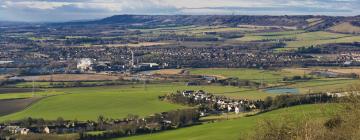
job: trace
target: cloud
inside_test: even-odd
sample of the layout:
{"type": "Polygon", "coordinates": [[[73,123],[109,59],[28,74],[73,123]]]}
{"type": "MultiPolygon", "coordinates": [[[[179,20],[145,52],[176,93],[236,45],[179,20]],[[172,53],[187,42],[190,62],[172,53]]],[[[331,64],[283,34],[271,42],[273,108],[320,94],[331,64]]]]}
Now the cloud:
{"type": "Polygon", "coordinates": [[[360,14],[360,0],[255,0],[257,1],[249,0],[0,0],[0,20],[31,21],[62,21],[101,18],[117,14],[200,14],[262,14],[260,15],[271,14],[281,15],[288,14],[309,14],[332,15],[356,15],[360,14]]]}

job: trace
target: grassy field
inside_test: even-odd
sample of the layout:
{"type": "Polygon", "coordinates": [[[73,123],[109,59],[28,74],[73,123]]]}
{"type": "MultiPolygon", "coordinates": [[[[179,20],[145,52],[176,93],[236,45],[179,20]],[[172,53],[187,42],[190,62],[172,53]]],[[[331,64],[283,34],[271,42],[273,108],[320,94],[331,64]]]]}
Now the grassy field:
{"type": "Polygon", "coordinates": [[[249,34],[242,38],[241,38],[237,40],[244,41],[256,41],[265,40],[284,39],[294,39],[297,41],[302,41],[319,40],[323,40],[334,39],[351,36],[351,35],[335,33],[325,32],[324,31],[312,32],[292,31],[286,31],[284,32],[275,32],[267,33],[253,34],[249,34]]]}
{"type": "MultiPolygon", "coordinates": [[[[263,78],[265,83],[275,84],[282,81],[282,78],[286,76],[289,77],[296,75],[301,76],[305,74],[308,75],[312,69],[291,69],[291,68],[275,71],[266,71],[254,69],[226,69],[214,68],[212,69],[190,69],[190,74],[201,75],[210,75],[217,76],[225,78],[226,77],[237,77],[244,80],[250,80],[256,82],[260,82],[263,78]]],[[[303,94],[318,92],[336,92],[349,90],[351,88],[360,85],[360,80],[356,79],[344,78],[321,78],[317,77],[317,78],[307,81],[298,81],[290,85],[284,87],[296,88],[300,90],[298,91],[303,94]]],[[[241,89],[233,94],[229,93],[225,93],[224,95],[235,98],[241,95],[250,96],[248,95],[253,95],[253,97],[257,97],[254,95],[258,95],[257,98],[262,98],[271,95],[270,94],[263,96],[262,92],[257,90],[241,89]]],[[[344,73],[345,72],[350,71],[357,72],[356,67],[351,69],[345,69],[344,73]]],[[[335,69],[333,70],[341,71],[341,69],[335,69]]],[[[316,69],[322,69],[320,68],[313,68],[316,69]]]]}
{"type": "Polygon", "coordinates": [[[168,111],[185,107],[183,106],[172,104],[158,100],[158,96],[173,92],[180,90],[190,89],[197,90],[202,89],[220,95],[227,95],[235,97],[254,99],[264,98],[270,95],[274,97],[274,94],[269,94],[254,90],[253,91],[236,87],[216,86],[186,86],[182,83],[176,83],[172,84],[162,84],[148,85],[145,87],[142,85],[136,85],[104,87],[80,88],[54,89],[58,92],[63,92],[68,94],[46,98],[34,104],[25,110],[12,114],[6,116],[0,117],[0,121],[21,119],[26,117],[30,117],[50,119],[55,119],[58,117],[62,117],[66,119],[89,120],[95,120],[100,115],[111,118],[121,118],[125,117],[129,114],[133,114],[143,116],[159,112],[168,111]]]}
{"type": "Polygon", "coordinates": [[[286,76],[292,76],[295,74],[294,73],[283,71],[272,71],[268,70],[250,69],[246,69],[238,68],[240,69],[232,68],[228,69],[224,68],[210,68],[206,69],[190,69],[190,74],[199,75],[208,75],[217,76],[221,78],[232,77],[236,77],[242,80],[248,80],[256,82],[260,82],[263,80],[264,82],[271,83],[275,83],[280,81],[286,76]]]}
{"type": "Polygon", "coordinates": [[[360,42],[360,36],[346,36],[348,37],[332,38],[327,39],[311,40],[304,40],[294,41],[286,42],[287,46],[287,47],[292,48],[307,47],[313,45],[331,44],[332,43],[347,43],[356,42],[360,42]]]}
{"type": "Polygon", "coordinates": [[[319,92],[339,92],[349,90],[351,87],[358,86],[360,85],[360,80],[356,79],[352,79],[334,78],[330,78],[326,79],[316,79],[304,82],[299,82],[293,85],[289,86],[290,87],[294,87],[299,89],[300,93],[319,92]]]}
{"type": "Polygon", "coordinates": [[[285,39],[290,39],[293,41],[285,41],[286,45],[285,51],[287,49],[292,49],[302,47],[308,47],[312,45],[318,45],[334,43],[344,43],[360,41],[360,36],[350,35],[348,34],[334,33],[322,31],[313,32],[309,32],[299,31],[295,30],[295,31],[273,32],[268,33],[264,33],[248,34],[241,38],[235,40],[242,42],[257,41],[271,41],[285,39]]]}
{"type": "Polygon", "coordinates": [[[276,119],[280,120],[281,115],[289,117],[301,118],[305,116],[310,116],[314,119],[319,118],[317,119],[325,118],[330,115],[333,114],[336,109],[336,105],[332,104],[318,104],[316,105],[305,105],[288,108],[276,110],[255,116],[249,117],[245,117],[237,119],[205,124],[182,129],[174,130],[153,134],[143,135],[125,138],[113,139],[116,140],[161,140],[165,139],[178,140],[210,140],[224,140],[222,139],[231,140],[237,140],[247,135],[252,133],[257,123],[258,122],[263,119],[276,119]]]}

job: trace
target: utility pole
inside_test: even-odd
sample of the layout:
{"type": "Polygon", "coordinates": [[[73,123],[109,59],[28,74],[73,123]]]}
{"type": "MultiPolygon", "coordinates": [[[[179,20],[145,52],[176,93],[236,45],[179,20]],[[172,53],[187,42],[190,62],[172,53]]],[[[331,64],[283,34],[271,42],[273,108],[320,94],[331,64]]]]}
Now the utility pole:
{"type": "Polygon", "coordinates": [[[32,96],[35,96],[35,86],[34,79],[32,79],[32,96]]]}
{"type": "MultiPolygon", "coordinates": [[[[32,95],[34,98],[35,94],[35,86],[34,77],[32,80],[32,95]]],[[[35,59],[35,53],[33,53],[33,59],[35,59]]]]}

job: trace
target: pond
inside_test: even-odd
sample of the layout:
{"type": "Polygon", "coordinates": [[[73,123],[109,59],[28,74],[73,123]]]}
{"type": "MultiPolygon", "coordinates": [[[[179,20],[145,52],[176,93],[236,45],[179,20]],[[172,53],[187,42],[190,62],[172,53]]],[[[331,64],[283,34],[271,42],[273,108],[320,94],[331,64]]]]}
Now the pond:
{"type": "Polygon", "coordinates": [[[267,88],[269,89],[265,89],[264,92],[274,94],[297,94],[299,93],[299,89],[295,88],[267,88]]]}

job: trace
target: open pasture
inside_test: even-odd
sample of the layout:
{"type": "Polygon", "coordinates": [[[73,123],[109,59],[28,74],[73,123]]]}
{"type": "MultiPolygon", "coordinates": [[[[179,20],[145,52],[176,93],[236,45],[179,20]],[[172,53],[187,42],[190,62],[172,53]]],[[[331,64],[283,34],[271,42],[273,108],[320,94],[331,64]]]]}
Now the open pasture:
{"type": "Polygon", "coordinates": [[[297,88],[301,91],[299,92],[305,94],[308,93],[327,92],[342,92],[350,90],[354,87],[356,87],[360,85],[360,80],[356,79],[335,78],[327,78],[325,79],[316,79],[304,82],[298,82],[292,85],[291,85],[287,87],[297,88]]]}
{"type": "Polygon", "coordinates": [[[65,119],[92,120],[96,120],[99,115],[111,118],[121,118],[125,117],[129,114],[133,114],[141,116],[151,115],[150,114],[182,108],[185,106],[182,106],[168,103],[159,100],[158,96],[173,92],[184,90],[199,90],[201,89],[219,95],[229,95],[240,98],[258,99],[267,97],[269,94],[258,91],[249,91],[245,92],[245,89],[235,87],[213,86],[186,86],[182,83],[174,83],[172,84],[162,84],[136,85],[117,86],[105,87],[77,88],[55,89],[56,91],[66,93],[65,95],[54,96],[43,99],[29,107],[25,110],[2,117],[0,117],[0,121],[19,119],[29,117],[51,119],[55,119],[58,117],[62,117],[65,119]]]}
{"type": "Polygon", "coordinates": [[[269,70],[252,69],[234,68],[205,68],[203,69],[190,69],[190,74],[197,75],[203,75],[216,76],[220,78],[227,78],[234,77],[238,78],[242,80],[248,80],[261,83],[260,82],[262,81],[266,83],[275,83],[281,81],[286,76],[293,76],[294,74],[295,73],[281,71],[269,70]]]}
{"type": "Polygon", "coordinates": [[[249,34],[242,38],[240,38],[237,40],[244,41],[254,41],[269,40],[293,39],[297,41],[302,41],[319,40],[323,40],[334,39],[352,36],[350,35],[342,34],[326,32],[322,31],[314,32],[292,31],[286,31],[284,32],[277,32],[263,33],[253,34],[249,34]]]}
{"type": "Polygon", "coordinates": [[[292,49],[302,47],[308,47],[314,45],[314,46],[319,45],[334,43],[344,43],[359,42],[360,40],[360,36],[346,34],[327,32],[323,31],[311,32],[298,31],[294,30],[296,31],[273,32],[267,33],[263,33],[247,34],[243,37],[234,40],[241,42],[262,41],[268,41],[285,40],[286,46],[285,50],[286,49],[292,49]]]}
{"type": "Polygon", "coordinates": [[[286,42],[288,48],[292,48],[307,47],[314,45],[319,45],[335,43],[345,43],[360,42],[360,36],[345,36],[347,37],[331,38],[327,39],[311,40],[304,40],[294,41],[286,42]]]}

